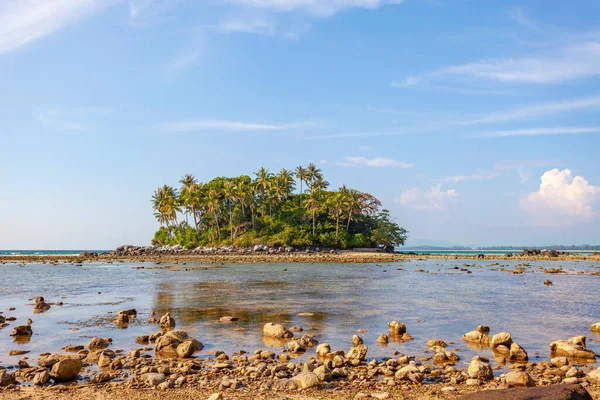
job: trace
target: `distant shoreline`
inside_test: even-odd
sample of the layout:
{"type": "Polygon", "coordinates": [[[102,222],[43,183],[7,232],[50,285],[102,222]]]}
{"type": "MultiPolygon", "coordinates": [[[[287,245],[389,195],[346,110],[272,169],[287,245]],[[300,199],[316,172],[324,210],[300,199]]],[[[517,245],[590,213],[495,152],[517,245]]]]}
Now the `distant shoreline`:
{"type": "Polygon", "coordinates": [[[584,254],[569,254],[552,257],[537,255],[524,256],[517,254],[512,255],[500,254],[485,255],[484,253],[472,254],[424,254],[357,252],[345,251],[347,252],[319,253],[306,253],[302,252],[269,254],[265,253],[243,254],[232,253],[220,254],[172,254],[137,256],[122,256],[103,254],[97,256],[63,255],[12,255],[0,256],[0,263],[15,262],[64,262],[77,263],[94,261],[107,263],[122,262],[155,262],[168,263],[193,262],[216,263],[343,263],[370,263],[399,262],[423,259],[458,260],[475,260],[479,262],[509,260],[528,261],[600,261],[600,255],[584,254]]]}

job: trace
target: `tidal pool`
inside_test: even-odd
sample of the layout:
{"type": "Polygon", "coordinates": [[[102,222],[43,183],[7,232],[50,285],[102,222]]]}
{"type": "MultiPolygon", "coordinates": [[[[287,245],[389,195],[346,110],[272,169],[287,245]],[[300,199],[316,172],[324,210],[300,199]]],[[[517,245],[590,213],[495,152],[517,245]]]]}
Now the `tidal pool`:
{"type": "MultiPolygon", "coordinates": [[[[110,264],[86,262],[81,266],[70,264],[10,264],[0,265],[0,310],[6,316],[14,316],[18,319],[0,331],[0,366],[15,365],[22,356],[8,357],[9,350],[31,350],[28,356],[34,360],[42,352],[57,352],[66,345],[87,344],[92,337],[109,337],[113,339],[112,349],[130,350],[142,347],[134,342],[137,336],[151,334],[159,330],[158,325],[146,322],[154,311],[157,317],[169,311],[181,329],[203,342],[206,348],[195,356],[204,357],[210,350],[223,350],[229,354],[241,350],[252,352],[257,348],[281,351],[281,344],[263,340],[262,327],[266,322],[279,322],[288,327],[301,327],[321,343],[328,342],[334,350],[349,350],[353,333],[360,335],[369,346],[368,359],[392,357],[395,351],[408,355],[423,356],[427,340],[435,338],[455,343],[448,345],[462,358],[458,365],[464,368],[475,354],[488,356],[495,365],[490,349],[469,347],[462,340],[462,335],[481,324],[490,326],[492,334],[506,330],[526,349],[532,361],[550,359],[549,344],[553,341],[579,335],[587,335],[589,348],[600,354],[600,335],[590,332],[590,325],[600,320],[600,276],[592,275],[600,266],[587,261],[533,261],[525,274],[512,274],[499,268],[514,269],[519,261],[467,260],[414,260],[405,262],[376,264],[320,264],[286,263],[207,265],[195,263],[179,264],[110,264]],[[379,345],[375,338],[388,331],[387,323],[392,320],[403,321],[414,340],[406,342],[391,342],[386,346],[379,345]],[[28,342],[16,342],[9,336],[14,326],[23,324],[31,317],[34,334],[28,342]],[[125,329],[119,329],[112,321],[120,309],[135,308],[139,316],[125,329]],[[64,306],[54,306],[45,313],[33,314],[35,296],[44,296],[47,302],[63,302],[64,306]],[[544,274],[539,268],[564,268],[566,274],[544,274]],[[236,323],[221,323],[218,318],[229,315],[240,319],[236,323]],[[546,279],[553,281],[553,286],[543,285],[546,279]]],[[[313,348],[299,358],[315,355],[313,348]]]]}

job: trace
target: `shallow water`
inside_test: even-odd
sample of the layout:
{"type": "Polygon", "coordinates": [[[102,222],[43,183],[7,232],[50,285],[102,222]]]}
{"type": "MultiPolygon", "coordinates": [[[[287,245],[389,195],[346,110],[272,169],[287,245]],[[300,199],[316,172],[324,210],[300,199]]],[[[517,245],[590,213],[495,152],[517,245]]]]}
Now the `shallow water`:
{"type": "MultiPolygon", "coordinates": [[[[103,264],[85,262],[82,267],[69,264],[28,264],[24,267],[14,264],[0,265],[0,311],[18,318],[0,332],[0,365],[14,365],[21,357],[8,357],[9,350],[23,349],[31,350],[30,358],[36,360],[39,353],[59,351],[65,345],[85,344],[95,336],[113,338],[113,349],[129,350],[142,347],[135,343],[136,336],[151,334],[159,330],[158,326],[146,322],[153,310],[159,316],[168,311],[177,320],[177,326],[203,342],[206,347],[197,357],[217,349],[229,353],[240,350],[252,351],[257,348],[281,351],[281,343],[264,342],[261,328],[265,322],[279,322],[289,327],[301,327],[321,342],[328,342],[334,350],[349,350],[352,334],[359,334],[369,346],[368,358],[392,357],[395,350],[407,355],[422,356],[428,339],[436,338],[454,342],[448,348],[459,348],[460,366],[466,366],[473,355],[480,354],[493,358],[490,350],[470,348],[461,339],[461,335],[481,324],[489,325],[493,333],[508,331],[528,352],[531,360],[550,358],[549,343],[581,334],[588,336],[588,347],[600,354],[600,334],[590,333],[590,325],[600,320],[600,277],[588,274],[599,270],[600,265],[587,262],[548,261],[532,263],[533,272],[515,274],[496,270],[500,267],[489,260],[467,268],[471,274],[450,267],[473,264],[473,260],[417,260],[410,262],[375,264],[313,264],[291,263],[212,265],[103,264]],[[386,347],[376,344],[376,338],[387,331],[387,323],[394,319],[405,323],[415,340],[401,343],[392,342],[386,347]],[[28,343],[15,343],[10,335],[13,326],[24,324],[28,317],[32,319],[34,335],[28,343]],[[127,329],[118,329],[112,321],[120,309],[136,308],[139,316],[127,329]],[[64,306],[53,306],[47,313],[33,314],[34,297],[42,295],[49,302],[63,301],[64,306]],[[551,275],[537,271],[539,265],[546,267],[563,267],[569,274],[551,275]],[[219,323],[219,318],[226,315],[238,317],[239,321],[231,324],[219,323]],[[550,279],[555,286],[544,286],[545,279],[550,279]],[[297,316],[306,312],[315,314],[308,317],[297,316]]],[[[505,268],[512,268],[520,262],[499,261],[505,268]]],[[[314,355],[314,350],[309,350],[304,356],[314,355]]]]}

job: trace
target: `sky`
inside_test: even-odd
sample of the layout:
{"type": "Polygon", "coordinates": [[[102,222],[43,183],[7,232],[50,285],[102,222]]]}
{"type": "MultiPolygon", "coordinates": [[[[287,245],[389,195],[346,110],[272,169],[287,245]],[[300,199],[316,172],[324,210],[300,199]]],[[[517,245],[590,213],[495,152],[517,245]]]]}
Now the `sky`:
{"type": "Polygon", "coordinates": [[[263,166],[273,172],[315,162],[335,189],[343,184],[376,195],[410,236],[408,244],[480,245],[599,244],[600,233],[600,1],[567,2],[559,0],[209,0],[0,0],[0,249],[111,249],[123,244],[147,245],[158,226],[149,203],[153,191],[164,184],[176,185],[187,172],[206,182],[216,176],[249,175],[263,166]]]}

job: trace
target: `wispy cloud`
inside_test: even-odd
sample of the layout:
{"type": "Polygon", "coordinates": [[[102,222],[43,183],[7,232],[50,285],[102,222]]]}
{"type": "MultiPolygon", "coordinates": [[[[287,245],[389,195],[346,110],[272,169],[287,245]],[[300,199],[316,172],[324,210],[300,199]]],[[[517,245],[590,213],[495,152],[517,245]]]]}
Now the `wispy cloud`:
{"type": "Polygon", "coordinates": [[[228,3],[249,8],[262,9],[277,13],[294,12],[299,12],[318,17],[328,17],[346,9],[353,8],[368,8],[373,9],[388,4],[400,4],[404,0],[226,0],[228,3]]]}
{"type": "Polygon", "coordinates": [[[510,15],[513,20],[522,26],[534,32],[538,33],[542,33],[545,31],[537,25],[529,16],[524,9],[518,7],[511,10],[510,15]]]}
{"type": "Polygon", "coordinates": [[[114,112],[113,108],[105,107],[76,107],[72,108],[58,107],[39,107],[34,114],[34,118],[46,128],[55,131],[66,133],[77,133],[86,131],[90,129],[92,125],[96,123],[103,117],[114,112]]]}
{"type": "Polygon", "coordinates": [[[508,172],[515,171],[522,182],[526,182],[529,178],[529,170],[533,168],[553,166],[560,164],[560,162],[555,160],[507,160],[496,163],[491,170],[478,170],[469,175],[463,175],[447,176],[438,180],[442,182],[453,182],[457,183],[467,181],[478,181],[494,179],[503,175],[508,172]]]}
{"type": "Polygon", "coordinates": [[[407,132],[358,132],[354,133],[338,133],[318,135],[308,135],[303,138],[309,140],[318,139],[326,139],[349,138],[371,137],[386,136],[398,136],[407,134],[407,132]]]}
{"type": "Polygon", "coordinates": [[[414,165],[410,163],[402,162],[397,161],[389,158],[379,157],[374,158],[358,157],[352,157],[343,157],[342,161],[336,162],[336,165],[348,167],[364,166],[373,167],[384,167],[407,168],[412,168],[414,165]]]}
{"type": "Polygon", "coordinates": [[[115,2],[115,0],[46,0],[42,1],[34,0],[5,0],[0,2],[0,54],[10,51],[51,34],[66,26],[75,22],[115,2]]]}
{"type": "Polygon", "coordinates": [[[489,132],[478,135],[481,138],[493,138],[506,137],[525,136],[551,135],[574,134],[587,134],[591,133],[595,134],[600,133],[600,127],[587,127],[583,128],[573,127],[553,127],[549,128],[537,128],[525,129],[505,130],[489,132]]]}
{"type": "Polygon", "coordinates": [[[458,123],[458,125],[473,125],[498,123],[544,116],[564,112],[568,112],[584,110],[600,109],[600,97],[588,97],[576,99],[520,107],[498,113],[494,113],[463,121],[458,123]]]}
{"type": "Polygon", "coordinates": [[[227,120],[214,120],[193,120],[171,123],[164,126],[164,131],[168,133],[179,133],[195,131],[203,131],[212,132],[216,131],[227,132],[254,131],[282,131],[294,129],[319,126],[317,122],[305,122],[282,124],[273,124],[235,121],[227,120]]]}
{"type": "Polygon", "coordinates": [[[166,69],[175,72],[179,71],[194,64],[198,61],[200,55],[200,51],[194,50],[186,53],[182,53],[178,55],[172,60],[168,62],[165,66],[166,69]]]}
{"type": "Polygon", "coordinates": [[[265,35],[273,35],[277,29],[277,23],[272,18],[264,16],[254,16],[239,14],[241,15],[229,16],[222,19],[219,24],[219,30],[223,32],[236,32],[251,33],[265,35]]]}
{"type": "Polygon", "coordinates": [[[597,39],[574,43],[555,49],[551,52],[527,57],[488,59],[475,62],[448,66],[436,71],[418,76],[405,77],[401,80],[390,82],[392,87],[407,88],[422,84],[429,85],[454,78],[470,81],[486,81],[517,84],[555,84],[593,77],[600,75],[600,43],[597,39]]]}

